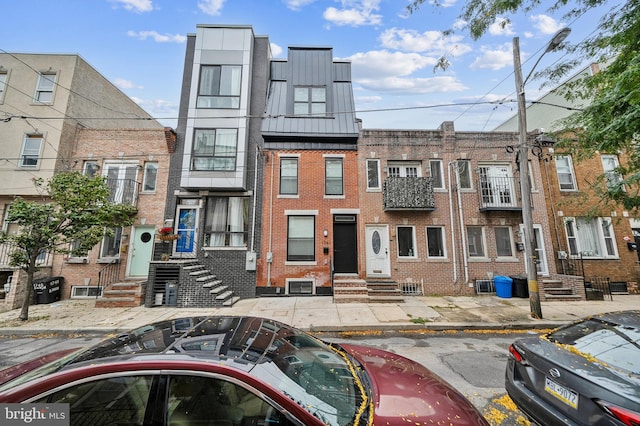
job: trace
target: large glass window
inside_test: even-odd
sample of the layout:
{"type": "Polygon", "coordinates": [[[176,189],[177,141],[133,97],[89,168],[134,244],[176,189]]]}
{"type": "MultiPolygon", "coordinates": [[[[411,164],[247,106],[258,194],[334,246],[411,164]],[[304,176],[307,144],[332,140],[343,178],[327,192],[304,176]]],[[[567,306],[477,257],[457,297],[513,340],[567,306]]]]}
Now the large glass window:
{"type": "Polygon", "coordinates": [[[237,109],[240,105],[240,97],[241,75],[242,67],[239,65],[202,65],[200,72],[200,81],[196,108],[230,108],[237,109]]]}
{"type": "Polygon", "coordinates": [[[610,218],[597,218],[575,217],[575,218],[565,218],[565,226],[569,251],[571,255],[581,255],[584,257],[592,257],[596,258],[609,257],[617,257],[617,252],[615,238],[612,225],[610,218]]]}
{"type": "Polygon", "coordinates": [[[288,216],[287,249],[287,261],[315,261],[315,216],[293,216],[288,216]]]}
{"type": "Polygon", "coordinates": [[[325,195],[344,195],[343,182],[343,158],[325,158],[325,195]]]}
{"type": "Polygon", "coordinates": [[[444,227],[427,227],[426,230],[428,258],[442,258],[446,257],[446,253],[444,241],[444,227]]]}
{"type": "Polygon", "coordinates": [[[294,115],[319,115],[321,116],[325,115],[327,110],[326,105],[326,87],[294,87],[294,115]]]}
{"type": "Polygon", "coordinates": [[[415,244],[415,227],[411,226],[397,226],[397,233],[398,256],[402,258],[416,258],[417,254],[415,244]]]}
{"type": "Polygon", "coordinates": [[[35,94],[34,101],[42,103],[53,103],[53,95],[56,77],[56,73],[41,73],[39,76],[35,94]]]}
{"type": "Polygon", "coordinates": [[[20,167],[29,168],[35,168],[39,166],[39,162],[41,153],[43,139],[42,135],[27,135],[23,143],[22,151],[20,156],[19,163],[20,167]]]}
{"type": "Polygon", "coordinates": [[[496,251],[498,257],[509,257],[513,256],[513,248],[511,234],[511,227],[506,227],[498,226],[494,228],[494,232],[496,244],[496,251]]]}
{"type": "Polygon", "coordinates": [[[468,249],[469,257],[485,257],[485,253],[484,234],[483,228],[478,226],[467,226],[467,231],[468,249]]]}
{"type": "Polygon", "coordinates": [[[378,190],[381,188],[380,179],[380,159],[366,159],[367,175],[367,189],[372,190],[378,190]]]}
{"type": "Polygon", "coordinates": [[[280,195],[298,195],[298,158],[280,158],[280,195]]]}
{"type": "Polygon", "coordinates": [[[573,191],[577,189],[574,170],[571,157],[567,155],[559,155],[555,157],[556,171],[558,178],[559,186],[561,191],[573,191]]]}
{"type": "Polygon", "coordinates": [[[207,201],[207,208],[205,232],[208,236],[209,246],[214,247],[246,247],[247,241],[249,218],[249,199],[245,197],[209,197],[207,201]]]}
{"type": "Polygon", "coordinates": [[[236,166],[237,144],[237,129],[195,129],[192,159],[192,170],[197,171],[234,171],[236,166]]]}

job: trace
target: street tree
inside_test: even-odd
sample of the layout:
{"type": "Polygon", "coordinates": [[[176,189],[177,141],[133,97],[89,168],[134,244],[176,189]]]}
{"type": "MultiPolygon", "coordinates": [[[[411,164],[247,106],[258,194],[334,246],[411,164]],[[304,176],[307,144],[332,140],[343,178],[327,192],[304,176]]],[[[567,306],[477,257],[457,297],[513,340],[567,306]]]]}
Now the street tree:
{"type": "Polygon", "coordinates": [[[90,177],[78,172],[63,172],[55,175],[46,182],[41,177],[33,180],[41,196],[41,200],[26,200],[17,196],[12,203],[7,214],[6,220],[17,225],[17,231],[10,233],[0,232],[0,243],[9,244],[13,249],[10,253],[10,265],[20,268],[26,272],[26,288],[23,292],[24,298],[19,316],[20,320],[27,321],[29,306],[33,296],[33,278],[38,269],[38,257],[46,253],[70,253],[80,255],[86,253],[97,244],[114,228],[132,225],[136,210],[134,206],[114,203],[110,201],[110,190],[103,177],[90,177]]]}
{"type": "MultiPolygon", "coordinates": [[[[612,180],[610,176],[603,174],[591,182],[594,189],[604,203],[616,202],[636,215],[640,214],[640,118],[640,0],[615,1],[611,0],[560,0],[551,4],[533,0],[470,0],[465,3],[459,16],[462,30],[452,29],[446,32],[465,31],[475,40],[479,39],[496,23],[506,26],[516,14],[528,14],[541,9],[568,22],[597,7],[610,6],[590,35],[574,45],[565,44],[564,49],[571,54],[552,67],[534,74],[533,78],[544,78],[550,83],[555,83],[586,62],[604,64],[600,71],[592,75],[586,75],[570,83],[564,84],[561,92],[566,98],[584,102],[587,106],[574,113],[561,123],[563,128],[572,132],[558,135],[559,147],[572,154],[579,161],[599,153],[622,154],[625,161],[614,171],[621,179],[612,180]]],[[[445,5],[438,0],[412,0],[408,7],[408,12],[412,13],[425,4],[445,5]]],[[[450,64],[451,58],[440,58],[436,67],[446,69],[450,64]]]]}

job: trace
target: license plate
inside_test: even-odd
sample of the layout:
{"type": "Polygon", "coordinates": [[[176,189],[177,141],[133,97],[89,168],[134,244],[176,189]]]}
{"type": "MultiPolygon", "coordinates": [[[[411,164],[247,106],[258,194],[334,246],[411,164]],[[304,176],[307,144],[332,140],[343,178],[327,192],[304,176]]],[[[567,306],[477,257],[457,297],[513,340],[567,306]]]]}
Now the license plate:
{"type": "Polygon", "coordinates": [[[551,378],[545,377],[545,391],[546,391],[566,404],[575,409],[577,409],[578,405],[578,393],[557,383],[550,379],[551,378]]]}

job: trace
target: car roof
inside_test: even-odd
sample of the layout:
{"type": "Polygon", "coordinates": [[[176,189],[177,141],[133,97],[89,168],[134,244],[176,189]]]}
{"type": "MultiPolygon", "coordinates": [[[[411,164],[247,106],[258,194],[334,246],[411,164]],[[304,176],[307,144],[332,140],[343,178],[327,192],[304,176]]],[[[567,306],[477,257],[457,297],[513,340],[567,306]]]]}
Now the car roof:
{"type": "Polygon", "coordinates": [[[236,363],[253,365],[270,360],[269,353],[275,351],[280,340],[288,341],[299,346],[305,341],[314,346],[321,344],[319,340],[310,335],[285,324],[270,319],[247,316],[210,316],[208,317],[183,317],[152,323],[104,340],[80,353],[72,360],[71,365],[87,361],[94,362],[108,358],[128,358],[154,354],[159,355],[181,354],[193,357],[214,360],[233,359],[236,363]]]}

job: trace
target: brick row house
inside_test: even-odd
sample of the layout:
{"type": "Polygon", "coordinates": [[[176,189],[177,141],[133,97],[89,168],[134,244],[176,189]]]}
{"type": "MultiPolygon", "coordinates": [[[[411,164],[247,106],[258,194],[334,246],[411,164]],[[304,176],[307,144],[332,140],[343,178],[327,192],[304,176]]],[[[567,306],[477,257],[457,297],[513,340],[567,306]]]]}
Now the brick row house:
{"type": "MultiPolygon", "coordinates": [[[[4,220],[15,195],[30,200],[42,199],[31,179],[36,178],[47,180],[59,171],[78,170],[104,174],[114,185],[113,197],[122,187],[123,177],[135,184],[127,190],[132,199],[139,197],[140,207],[146,204],[141,200],[150,193],[142,186],[142,180],[151,177],[153,161],[157,164],[156,177],[157,191],[152,204],[164,202],[167,174],[168,149],[165,129],[161,125],[78,55],[50,54],[27,54],[1,53],[0,61],[0,157],[4,159],[0,164],[0,173],[3,184],[0,190],[0,209],[3,231],[14,232],[14,225],[4,220]],[[136,167],[123,174],[115,172],[125,163],[136,167]]],[[[78,259],[44,253],[39,261],[38,277],[61,276],[65,279],[61,291],[61,297],[82,296],[95,296],[98,291],[98,272],[107,262],[116,265],[115,281],[131,276],[142,280],[147,274],[144,263],[132,262],[130,254],[137,250],[133,240],[135,228],[118,230],[118,240],[106,238],[100,246],[86,256],[78,259]]],[[[4,244],[0,249],[0,279],[5,297],[2,302],[9,308],[20,306],[24,289],[24,272],[8,264],[8,254],[12,248],[4,244]]],[[[150,215],[137,218],[137,225],[142,224],[146,216],[146,226],[155,226],[160,218],[150,215]]]]}
{"type": "MultiPolygon", "coordinates": [[[[589,159],[578,161],[569,154],[551,145],[540,147],[538,158],[542,170],[541,181],[547,200],[547,213],[551,227],[552,257],[558,271],[564,274],[580,276],[586,282],[588,290],[592,282],[604,285],[603,290],[621,294],[630,292],[637,293],[640,274],[640,255],[637,248],[640,243],[640,220],[622,206],[611,203],[603,204],[592,187],[598,180],[598,176],[605,176],[604,181],[600,183],[601,191],[613,187],[621,180],[618,167],[625,164],[625,154],[617,152],[597,152],[589,159]]],[[[528,132],[535,133],[544,130],[551,132],[562,130],[560,119],[569,115],[574,109],[582,107],[588,100],[567,100],[561,94],[564,86],[584,76],[599,72],[603,64],[591,64],[526,108],[528,132]]],[[[495,130],[517,129],[517,117],[512,117],[495,130]]]]}
{"type": "Polygon", "coordinates": [[[258,265],[257,293],[263,295],[323,295],[332,294],[332,273],[357,277],[361,266],[357,239],[360,210],[358,206],[358,163],[357,152],[359,128],[355,113],[350,63],[333,59],[333,50],[328,47],[289,47],[287,60],[273,60],[270,64],[269,94],[262,129],[264,144],[264,174],[262,220],[262,247],[258,265]]]}
{"type": "MultiPolygon", "coordinates": [[[[436,130],[401,130],[365,129],[361,131],[359,143],[359,168],[360,206],[362,217],[359,236],[364,266],[363,275],[368,283],[388,279],[406,294],[454,294],[469,295],[491,291],[491,281],[496,275],[515,276],[525,274],[522,220],[522,201],[519,182],[521,169],[514,151],[519,136],[512,132],[455,132],[453,122],[445,122],[436,130]]],[[[551,244],[543,189],[540,185],[540,169],[537,162],[529,161],[524,163],[529,169],[532,186],[531,193],[538,273],[542,279],[555,279],[555,264],[548,259],[551,244]]],[[[369,296],[375,295],[376,285],[367,284],[369,296]]]]}

